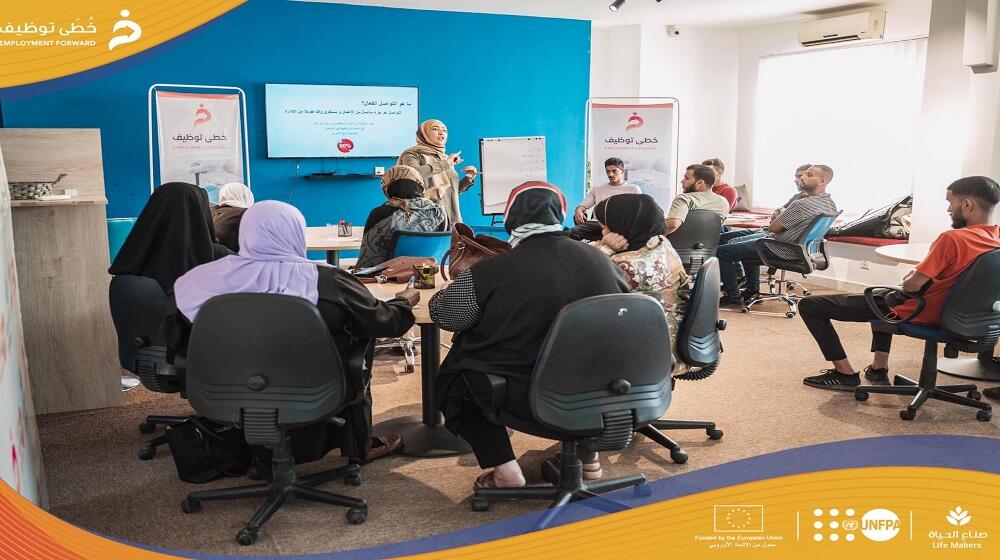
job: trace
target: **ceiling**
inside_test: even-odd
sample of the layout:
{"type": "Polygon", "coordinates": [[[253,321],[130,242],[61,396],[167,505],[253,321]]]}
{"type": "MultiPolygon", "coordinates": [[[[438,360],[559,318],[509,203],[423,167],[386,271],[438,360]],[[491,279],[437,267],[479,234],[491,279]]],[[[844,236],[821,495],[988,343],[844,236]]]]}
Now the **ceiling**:
{"type": "Polygon", "coordinates": [[[643,23],[655,23],[667,25],[687,25],[705,27],[740,27],[793,19],[835,11],[870,6],[878,3],[840,0],[663,0],[659,3],[654,0],[627,0],[618,13],[611,13],[608,7],[612,0],[349,0],[304,0],[347,4],[450,11],[550,17],[591,20],[598,26],[607,26],[643,23]]]}

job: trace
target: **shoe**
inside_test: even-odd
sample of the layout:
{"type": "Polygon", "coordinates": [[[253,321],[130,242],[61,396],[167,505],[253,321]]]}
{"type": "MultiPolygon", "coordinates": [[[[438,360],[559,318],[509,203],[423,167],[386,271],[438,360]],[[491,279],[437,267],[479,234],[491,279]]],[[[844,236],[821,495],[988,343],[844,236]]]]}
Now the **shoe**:
{"type": "Polygon", "coordinates": [[[719,303],[720,307],[733,307],[742,308],[745,304],[744,300],[740,297],[733,297],[726,295],[720,297],[719,303]]]}
{"type": "Polygon", "coordinates": [[[1000,386],[995,387],[987,388],[982,391],[982,394],[988,398],[996,401],[1000,401],[1000,386]]]}
{"type": "Polygon", "coordinates": [[[871,366],[867,366],[864,371],[864,378],[868,381],[875,385],[890,385],[888,374],[888,369],[876,369],[871,366]]]}
{"type": "Polygon", "coordinates": [[[351,464],[365,465],[377,459],[391,455],[400,451],[402,447],[402,441],[400,435],[385,435],[387,436],[373,437],[373,442],[380,442],[382,445],[373,446],[365,459],[360,459],[351,458],[351,464]]]}
{"type": "Polygon", "coordinates": [[[831,368],[825,370],[821,370],[821,374],[816,376],[807,377],[803,380],[803,384],[816,388],[843,391],[852,391],[860,385],[860,375],[856,373],[848,375],[837,372],[831,368]]]}
{"type": "MultiPolygon", "coordinates": [[[[594,458],[589,461],[582,461],[582,478],[589,481],[600,480],[603,476],[603,470],[599,458],[599,454],[595,453],[594,458]]],[[[554,458],[553,462],[557,469],[561,467],[561,452],[554,458]]]]}

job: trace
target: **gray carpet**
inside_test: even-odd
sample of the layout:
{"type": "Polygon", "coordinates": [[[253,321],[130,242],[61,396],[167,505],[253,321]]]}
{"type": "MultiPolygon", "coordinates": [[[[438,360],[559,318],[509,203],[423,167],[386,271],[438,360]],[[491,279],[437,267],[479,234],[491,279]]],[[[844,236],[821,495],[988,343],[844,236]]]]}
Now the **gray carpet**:
{"type": "MultiPolygon", "coordinates": [[[[205,503],[202,512],[185,516],[178,506],[189,491],[248,483],[247,479],[230,479],[199,486],[179,482],[166,447],[150,462],[139,461],[134,453],[145,438],[136,428],[146,414],[184,413],[190,410],[178,396],[155,394],[139,388],[126,393],[126,407],[40,417],[39,424],[52,513],[72,523],[109,536],[169,549],[213,553],[280,555],[328,552],[392,543],[455,530],[524,513],[541,506],[531,502],[498,503],[487,513],[471,513],[468,503],[472,482],[480,471],[471,455],[439,459],[385,458],[363,467],[364,485],[353,489],[333,481],[322,488],[367,499],[371,511],[367,523],[357,526],[347,525],[343,508],[291,501],[264,526],[259,543],[249,548],[239,546],[233,538],[259,505],[258,500],[205,503]]],[[[800,379],[826,366],[800,319],[723,313],[730,326],[723,334],[725,353],[719,371],[706,381],[678,383],[668,418],[714,420],[726,434],[721,441],[709,441],[698,431],[671,433],[685,448],[691,458],[684,466],[670,463],[667,451],[638,436],[624,452],[602,456],[606,478],[641,472],[654,480],[755,455],[831,441],[897,434],[955,434],[998,437],[997,421],[977,422],[973,410],[938,402],[927,402],[914,422],[902,422],[896,414],[905,403],[902,397],[874,395],[867,403],[857,403],[851,394],[810,389],[800,379]]],[[[377,359],[373,385],[376,423],[390,423],[401,416],[420,414],[419,374],[404,374],[401,359],[387,356],[377,359]]],[[[556,443],[515,433],[513,441],[530,482],[540,482],[539,464],[557,450],[556,443]]],[[[922,347],[919,341],[896,338],[890,372],[917,376],[922,347]]],[[[866,324],[841,325],[840,332],[856,367],[865,366],[870,334],[866,324]]],[[[326,459],[300,467],[304,474],[340,465],[344,461],[332,452],[326,459]]],[[[768,307],[782,311],[780,303],[768,307]]]]}

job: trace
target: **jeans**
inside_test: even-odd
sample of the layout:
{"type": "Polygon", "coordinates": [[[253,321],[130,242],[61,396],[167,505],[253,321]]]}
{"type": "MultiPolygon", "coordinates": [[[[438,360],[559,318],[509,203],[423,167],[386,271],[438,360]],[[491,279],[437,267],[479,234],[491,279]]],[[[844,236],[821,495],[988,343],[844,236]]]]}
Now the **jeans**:
{"type": "Polygon", "coordinates": [[[720,267],[720,271],[725,295],[734,298],[740,297],[738,282],[738,267],[741,261],[751,261],[751,263],[744,266],[748,292],[752,294],[758,293],[760,281],[759,264],[757,258],[756,241],[767,236],[766,232],[756,232],[740,236],[719,247],[717,251],[720,267]]]}
{"type": "MultiPolygon", "coordinates": [[[[828,296],[812,296],[802,299],[798,304],[799,313],[810,332],[818,344],[826,360],[831,361],[841,360],[847,357],[838,335],[833,327],[831,320],[851,322],[866,322],[877,317],[868,306],[863,295],[853,294],[843,294],[828,296]]],[[[873,330],[871,351],[890,353],[892,334],[873,330]]]]}

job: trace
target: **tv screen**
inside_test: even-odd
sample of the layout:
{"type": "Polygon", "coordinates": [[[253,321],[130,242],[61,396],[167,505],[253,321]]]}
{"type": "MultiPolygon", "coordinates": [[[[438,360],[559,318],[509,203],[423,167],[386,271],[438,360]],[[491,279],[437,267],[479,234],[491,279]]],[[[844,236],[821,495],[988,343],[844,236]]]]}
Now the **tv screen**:
{"type": "Polygon", "coordinates": [[[266,127],[268,158],[346,157],[395,157],[415,143],[415,134],[418,124],[418,89],[413,87],[351,86],[335,85],[265,84],[266,127]]]}

